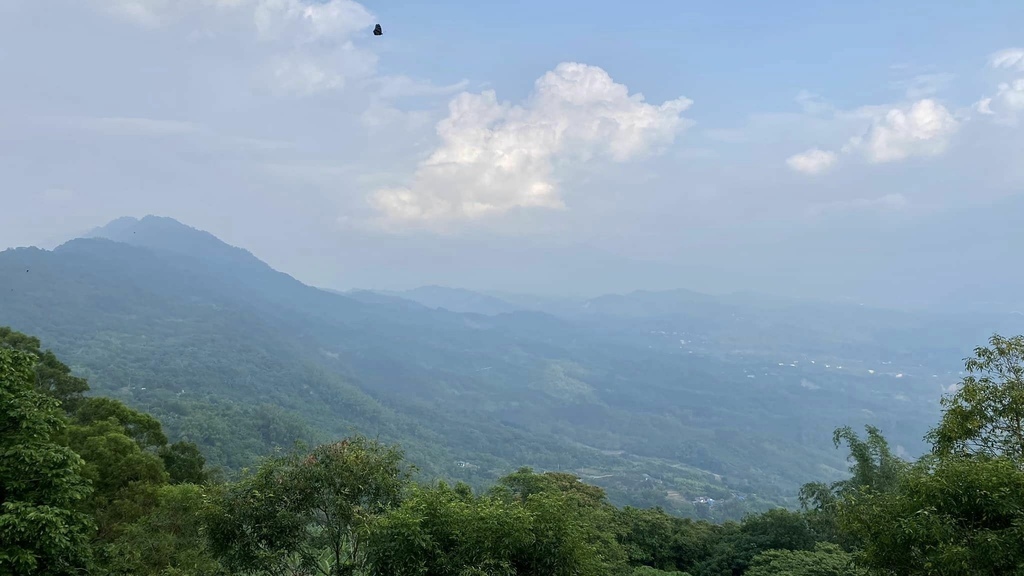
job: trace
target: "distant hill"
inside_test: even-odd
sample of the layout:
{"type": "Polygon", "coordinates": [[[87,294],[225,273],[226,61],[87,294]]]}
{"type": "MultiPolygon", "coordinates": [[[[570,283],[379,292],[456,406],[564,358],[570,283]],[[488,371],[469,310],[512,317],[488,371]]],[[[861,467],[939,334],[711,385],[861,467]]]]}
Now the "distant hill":
{"type": "Polygon", "coordinates": [[[525,308],[492,296],[468,290],[438,286],[426,286],[399,292],[378,292],[385,294],[413,301],[430,308],[443,309],[455,312],[494,315],[524,310],[525,308]]]}
{"type": "Polygon", "coordinates": [[[94,392],[113,396],[158,415],[174,436],[198,442],[213,462],[238,469],[275,446],[340,436],[353,430],[403,444],[425,474],[484,484],[520,465],[572,470],[607,488],[616,502],[661,506],[685,514],[740,515],[746,510],[789,502],[802,481],[839,477],[844,465],[830,441],[833,427],[869,423],[881,426],[893,441],[913,453],[936,414],[936,400],[953,375],[932,378],[933,371],[956,365],[979,340],[971,327],[952,327],[931,340],[920,332],[928,322],[883,314],[864,317],[868,327],[847,337],[835,319],[860,317],[844,308],[809,308],[801,317],[783,309],[736,303],[686,292],[633,294],[580,301],[541,299],[540,310],[500,297],[432,287],[397,296],[362,291],[339,294],[311,287],[271,268],[248,252],[168,218],[121,219],[53,250],[19,249],[0,252],[0,323],[38,336],[90,380],[94,392]],[[857,358],[873,350],[862,338],[879,336],[903,351],[886,366],[883,357],[857,358]],[[688,501],[706,495],[728,502],[710,512],[688,501]],[[834,358],[850,366],[824,366],[834,358]]]}

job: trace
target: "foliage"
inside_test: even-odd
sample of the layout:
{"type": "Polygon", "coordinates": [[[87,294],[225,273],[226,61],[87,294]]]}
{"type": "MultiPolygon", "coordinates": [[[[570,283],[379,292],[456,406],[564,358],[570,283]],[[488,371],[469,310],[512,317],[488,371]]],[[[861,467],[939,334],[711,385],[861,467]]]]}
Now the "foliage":
{"type": "Polygon", "coordinates": [[[944,413],[939,425],[928,436],[934,443],[933,454],[909,466],[897,465],[896,482],[886,481],[879,487],[847,493],[837,504],[839,527],[859,543],[861,564],[879,574],[928,575],[1024,574],[1024,477],[1020,421],[1024,414],[1024,338],[991,337],[989,347],[977,347],[974,358],[966,361],[968,375],[955,395],[943,399],[944,413]]]}
{"type": "Polygon", "coordinates": [[[8,348],[0,348],[0,573],[16,575],[58,575],[78,573],[87,567],[89,559],[87,540],[91,526],[88,517],[77,510],[78,506],[89,493],[89,485],[81,473],[82,459],[71,450],[56,443],[54,438],[65,425],[56,401],[34,389],[33,367],[37,358],[8,348]]]}
{"type": "Polygon", "coordinates": [[[104,572],[105,576],[129,576],[142,575],[165,576],[228,576],[226,572],[211,554],[202,519],[206,504],[206,496],[202,487],[188,484],[160,487],[156,493],[156,506],[145,516],[123,528],[119,539],[107,548],[107,559],[104,572]]]}
{"type": "Polygon", "coordinates": [[[807,520],[810,527],[823,539],[841,544],[848,549],[857,545],[852,533],[841,530],[838,524],[838,512],[840,504],[862,493],[884,493],[894,489],[901,475],[907,469],[907,463],[893,454],[880,430],[872,426],[866,426],[866,439],[862,439],[849,427],[838,428],[833,435],[833,442],[837,448],[845,441],[849,452],[850,477],[828,485],[821,483],[808,483],[801,488],[799,496],[803,509],[807,510],[807,520]]]}
{"type": "Polygon", "coordinates": [[[905,576],[944,576],[986,574],[1024,574],[1024,475],[1013,461],[979,456],[935,461],[926,459],[907,471],[894,491],[860,494],[841,505],[840,521],[843,528],[858,536],[863,545],[860,558],[864,566],[875,569],[878,573],[905,576]]]}
{"type": "Polygon", "coordinates": [[[415,488],[399,508],[388,513],[375,524],[370,536],[369,573],[373,575],[411,576],[415,575],[466,576],[473,574],[496,576],[516,576],[516,559],[524,556],[535,541],[530,514],[521,504],[487,496],[478,497],[467,491],[449,488],[445,483],[436,486],[415,488]]]}
{"type": "Polygon", "coordinates": [[[89,389],[86,379],[72,375],[70,368],[58,360],[55,354],[50,350],[42,351],[40,339],[13,330],[9,327],[0,326],[0,348],[8,348],[28,353],[37,358],[33,368],[34,377],[33,381],[37,390],[58,400],[66,411],[73,411],[82,398],[82,394],[89,389]]]}
{"type": "Polygon", "coordinates": [[[307,454],[295,450],[286,456],[266,459],[254,473],[226,486],[209,513],[212,550],[232,570],[271,574],[287,569],[310,570],[325,576],[354,573],[362,569],[366,561],[365,540],[371,521],[399,503],[410,472],[402,463],[402,453],[397,449],[359,436],[319,447],[307,454]]]}
{"type": "Polygon", "coordinates": [[[579,490],[564,477],[535,475],[525,469],[503,479],[503,487],[475,497],[465,486],[452,488],[443,483],[433,487],[417,489],[401,507],[387,514],[375,525],[370,547],[372,574],[459,576],[477,575],[508,576],[579,576],[621,574],[628,569],[617,543],[606,533],[607,525],[598,524],[600,516],[594,508],[604,508],[603,498],[595,499],[593,486],[579,490]]]}
{"type": "MultiPolygon", "coordinates": [[[[554,529],[564,541],[551,541],[547,545],[558,547],[570,546],[587,548],[594,551],[595,570],[601,573],[614,572],[626,563],[626,554],[617,543],[614,532],[615,510],[607,499],[603,489],[583,483],[576,475],[554,472],[538,474],[526,466],[500,479],[498,483],[490,492],[493,496],[509,501],[517,501],[530,510],[550,511],[559,507],[564,508],[560,516],[534,516],[535,523],[544,517],[553,522],[567,520],[571,523],[566,528],[554,529]]],[[[534,546],[544,546],[544,540],[538,540],[534,546]]]]}
{"type": "Polygon", "coordinates": [[[738,573],[742,574],[748,569],[754,557],[767,550],[812,550],[817,540],[816,536],[803,514],[780,509],[775,509],[760,515],[749,516],[737,527],[724,533],[715,543],[707,558],[698,563],[692,571],[698,574],[710,576],[727,576],[738,573]]]}
{"type": "Polygon", "coordinates": [[[660,570],[646,566],[638,566],[631,572],[631,576],[690,576],[690,573],[675,571],[666,571],[660,570]]]}
{"type": "Polygon", "coordinates": [[[161,460],[156,454],[143,450],[113,418],[84,425],[73,425],[68,428],[69,446],[85,460],[83,475],[93,483],[94,491],[84,507],[96,517],[98,528],[97,537],[102,541],[109,541],[115,538],[120,526],[134,521],[147,513],[155,505],[156,489],[167,483],[168,479],[161,460]]]}
{"type": "Polygon", "coordinates": [[[211,474],[205,468],[205,459],[197,445],[191,442],[179,441],[159,448],[158,455],[162,461],[172,483],[177,484],[187,483],[194,484],[202,484],[210,478],[211,474]]]}
{"type": "MultiPolygon", "coordinates": [[[[362,435],[272,455],[228,483],[206,468],[203,449],[218,449],[210,439],[254,432],[266,442],[230,444],[219,449],[253,451],[303,435],[301,422],[273,404],[214,403],[203,407],[162,394],[158,406],[174,406],[162,414],[179,419],[170,435],[159,417],[107,396],[82,396],[89,386],[34,338],[9,330],[0,331],[0,573],[97,576],[357,575],[476,576],[707,576],[1024,575],[1024,444],[1019,427],[1024,411],[1024,337],[991,337],[989,347],[977,348],[959,392],[943,400],[944,415],[929,437],[933,453],[911,464],[894,455],[880,428],[868,425],[863,438],[847,426],[834,431],[832,444],[848,448],[849,477],[807,484],[800,490],[801,512],[775,507],[720,524],[678,517],[661,508],[616,507],[609,499],[610,490],[584,482],[579,474],[518,468],[482,490],[465,483],[414,483],[402,449],[362,435]],[[211,421],[211,406],[232,418],[211,421]]],[[[482,425],[480,415],[439,411],[422,399],[387,408],[356,395],[361,421],[389,420],[384,429],[396,435],[422,432],[417,455],[447,458],[449,452],[431,446],[448,438],[437,429],[464,414],[463,426],[482,425]],[[389,410],[400,405],[436,423],[426,427],[389,410]]],[[[714,487],[685,466],[642,456],[634,447],[635,460],[609,460],[634,481],[618,480],[613,489],[656,500],[665,486],[642,469],[677,475],[674,486],[714,487]]],[[[564,360],[545,362],[543,370],[509,373],[555,375],[534,391],[557,388],[559,403],[574,394],[581,403],[595,399],[598,359],[586,367],[564,360]]],[[[485,428],[510,441],[501,458],[524,460],[541,435],[495,432],[501,428],[485,428]]],[[[340,394],[352,392],[317,364],[306,364],[314,380],[340,394]]],[[[621,412],[583,412],[565,411],[567,418],[621,417],[621,412]]],[[[301,308],[281,285],[271,300],[301,308]]],[[[468,436],[462,440],[484,455],[488,438],[468,436]]],[[[716,479],[715,498],[730,496],[727,480],[716,479]]],[[[426,359],[448,359],[451,350],[424,352],[426,359]]],[[[549,457],[568,444],[542,443],[549,457]]],[[[521,337],[538,328],[511,323],[521,337]]],[[[489,463],[492,474],[510,460],[494,459],[489,463]]],[[[711,505],[694,505],[688,511],[711,514],[711,505]]],[[[697,449],[686,456],[696,461],[709,456],[697,449]]],[[[487,475],[472,478],[486,485],[487,475]]],[[[719,429],[714,438],[730,438],[719,429]]]]}
{"type": "Polygon", "coordinates": [[[956,393],[942,399],[944,414],[939,425],[928,433],[936,453],[945,456],[978,454],[992,457],[1003,456],[1024,466],[1024,336],[1005,338],[997,334],[990,338],[988,347],[975,348],[975,357],[966,359],[965,368],[968,375],[963,378],[956,393]]]}
{"type": "Polygon", "coordinates": [[[866,572],[854,564],[854,557],[835,544],[822,542],[817,544],[814,550],[768,550],[754,557],[749,570],[745,572],[746,576],[866,576],[866,572]]]}
{"type": "Polygon", "coordinates": [[[159,421],[149,414],[133,410],[117,400],[102,397],[86,398],[81,405],[74,413],[74,420],[76,424],[87,426],[102,421],[111,421],[122,429],[124,434],[134,441],[143,450],[165,446],[168,441],[159,421]]]}

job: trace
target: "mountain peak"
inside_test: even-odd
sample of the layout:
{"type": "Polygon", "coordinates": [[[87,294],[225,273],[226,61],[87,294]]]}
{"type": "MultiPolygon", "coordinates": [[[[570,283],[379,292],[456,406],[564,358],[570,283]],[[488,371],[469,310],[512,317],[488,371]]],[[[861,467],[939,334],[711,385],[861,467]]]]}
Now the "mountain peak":
{"type": "Polygon", "coordinates": [[[227,244],[212,234],[188,225],[169,217],[153,215],[147,215],[142,218],[126,217],[118,218],[86,234],[85,238],[102,238],[137,246],[195,257],[209,261],[245,263],[250,265],[261,262],[247,250],[227,244]]]}

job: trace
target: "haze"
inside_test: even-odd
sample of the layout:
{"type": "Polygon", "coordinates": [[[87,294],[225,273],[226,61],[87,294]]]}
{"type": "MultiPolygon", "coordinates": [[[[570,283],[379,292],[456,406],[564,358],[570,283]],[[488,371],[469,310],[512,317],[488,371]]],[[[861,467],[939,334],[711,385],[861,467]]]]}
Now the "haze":
{"type": "Polygon", "coordinates": [[[940,3],[877,1],[841,4],[636,1],[484,2],[241,0],[0,0],[0,176],[0,247],[35,245],[49,248],[121,216],[165,215],[202,228],[310,284],[334,288],[404,289],[429,283],[514,291],[592,295],[616,291],[683,287],[713,292],[741,290],[898,306],[1018,308],[1024,273],[1011,263],[1021,244],[1024,120],[1024,4],[1017,2],[940,3]],[[385,35],[371,36],[377,21],[385,35]]]}

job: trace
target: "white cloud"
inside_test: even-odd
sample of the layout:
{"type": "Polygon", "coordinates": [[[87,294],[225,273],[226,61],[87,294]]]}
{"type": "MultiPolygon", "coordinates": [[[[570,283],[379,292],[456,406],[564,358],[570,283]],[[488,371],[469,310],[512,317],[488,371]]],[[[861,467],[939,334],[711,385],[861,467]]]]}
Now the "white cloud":
{"type": "Polygon", "coordinates": [[[428,159],[420,163],[409,187],[380,189],[371,196],[370,203],[392,223],[436,225],[468,220],[521,208],[564,208],[556,172],[557,167],[585,162],[597,157],[619,163],[653,152],[673,142],[676,135],[691,123],[680,115],[693,103],[684,97],[655,105],[646,103],[641,94],[629,94],[627,86],[616,83],[602,68],[567,61],[537,80],[530,98],[521,106],[499,102],[493,89],[477,94],[463,93],[451,100],[448,117],[436,125],[441,144],[428,159]]]}
{"type": "Polygon", "coordinates": [[[907,107],[890,109],[883,117],[878,118],[866,136],[853,138],[849,144],[852,149],[860,149],[870,163],[884,163],[904,160],[914,156],[935,156],[945,151],[951,137],[959,127],[959,123],[945,107],[932,99],[922,99],[907,107]]]}
{"type": "MultiPolygon", "coordinates": [[[[917,156],[937,156],[946,150],[952,137],[960,127],[960,122],[943,105],[932,99],[923,99],[908,105],[898,106],[866,106],[851,111],[837,112],[836,119],[870,122],[864,134],[850,138],[840,150],[842,154],[860,153],[869,163],[886,163],[900,161],[917,156]]],[[[808,174],[819,174],[832,167],[838,160],[839,156],[836,152],[813,148],[805,152],[789,157],[786,161],[791,169],[808,174]]]]}
{"type": "Polygon", "coordinates": [[[368,33],[375,21],[374,16],[362,5],[351,0],[331,0],[315,3],[299,0],[92,0],[110,13],[147,28],[158,28],[180,25],[189,27],[188,38],[213,37],[218,34],[240,31],[269,53],[261,64],[264,69],[263,77],[267,79],[277,94],[305,96],[344,88],[346,78],[365,78],[374,75],[378,59],[372,51],[356,46],[355,39],[368,33]]]}
{"type": "Polygon", "coordinates": [[[1018,48],[1009,48],[997,52],[991,55],[989,61],[990,68],[1005,69],[1012,69],[1024,71],[1024,49],[1018,48]]]}
{"type": "MultiPolygon", "coordinates": [[[[1024,78],[1018,78],[1013,80],[1002,82],[997,86],[995,93],[980,100],[974,105],[974,109],[981,114],[992,118],[995,122],[1009,126],[1016,126],[1018,121],[1018,115],[1024,111],[1024,78]]],[[[989,60],[990,68],[1018,71],[1024,71],[1024,49],[1016,48],[1010,48],[994,53],[989,60]]]]}
{"type": "Polygon", "coordinates": [[[818,174],[826,171],[833,167],[838,158],[836,152],[826,151],[817,148],[813,148],[805,152],[791,156],[787,159],[787,163],[792,170],[808,174],[818,174]]]}
{"type": "Polygon", "coordinates": [[[992,96],[983,99],[976,104],[977,111],[985,115],[993,116],[997,122],[1013,126],[1017,124],[1019,114],[1024,111],[1024,77],[1010,82],[1001,83],[997,88],[997,92],[992,96]]]}

